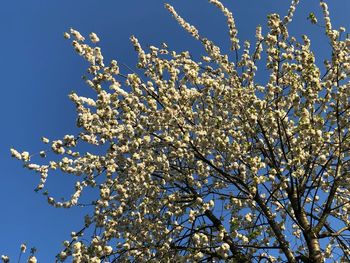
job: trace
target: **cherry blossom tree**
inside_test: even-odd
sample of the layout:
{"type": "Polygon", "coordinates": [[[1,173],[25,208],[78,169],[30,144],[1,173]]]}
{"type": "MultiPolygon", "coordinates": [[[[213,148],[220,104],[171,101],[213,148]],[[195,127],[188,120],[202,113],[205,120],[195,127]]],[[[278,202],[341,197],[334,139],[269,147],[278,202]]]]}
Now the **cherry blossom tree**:
{"type": "MultiPolygon", "coordinates": [[[[212,41],[202,36],[197,29],[182,18],[171,5],[164,5],[181,27],[203,44],[206,54],[196,61],[187,51],[179,53],[169,50],[167,46],[143,48],[134,35],[130,39],[138,56],[137,72],[121,72],[117,61],[113,60],[105,65],[97,34],[90,33],[90,45],[78,31],[72,29],[63,36],[71,40],[75,51],[89,63],[87,84],[97,95],[89,99],[73,92],[69,96],[76,106],[79,134],[67,135],[57,140],[41,139],[49,147],[40,152],[41,159],[29,153],[11,149],[12,155],[23,162],[26,167],[40,174],[41,178],[36,190],[42,192],[50,205],[59,208],[68,208],[79,205],[82,192],[88,188],[98,189],[99,195],[89,195],[92,212],[85,215],[84,226],[63,243],[62,251],[57,255],[57,261],[82,262],[312,262],[350,262],[350,175],[350,121],[350,81],[350,37],[344,36],[345,28],[333,29],[325,1],[319,2],[323,12],[323,22],[318,22],[314,13],[309,16],[312,23],[323,26],[330,44],[331,56],[321,68],[316,64],[309,37],[305,36],[298,40],[288,34],[288,27],[299,0],[293,0],[286,16],[282,18],[277,14],[269,15],[265,34],[259,25],[256,29],[256,42],[252,45],[247,41],[242,44],[237,37],[237,30],[233,14],[217,0],[209,0],[227,19],[232,52],[227,55],[212,41]],[[76,184],[70,200],[62,202],[51,195],[45,184],[48,174],[56,170],[76,177],[76,184]],[[270,73],[267,83],[259,83],[255,75],[259,65],[260,69],[270,73]],[[87,152],[80,150],[84,144],[93,145],[96,152],[87,152]]],[[[33,255],[30,262],[37,262],[33,255]]]]}

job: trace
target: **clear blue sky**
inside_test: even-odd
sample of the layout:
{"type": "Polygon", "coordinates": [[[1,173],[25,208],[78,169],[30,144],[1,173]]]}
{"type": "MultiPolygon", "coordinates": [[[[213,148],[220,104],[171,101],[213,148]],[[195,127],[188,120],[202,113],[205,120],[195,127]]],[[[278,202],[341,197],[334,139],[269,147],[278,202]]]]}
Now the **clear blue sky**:
{"type": "MultiPolygon", "coordinates": [[[[40,262],[54,262],[54,257],[61,248],[61,241],[66,239],[71,231],[78,230],[83,221],[81,209],[56,209],[48,206],[43,196],[33,191],[38,181],[38,176],[22,168],[20,163],[10,157],[9,151],[10,147],[37,153],[42,147],[40,137],[44,135],[52,139],[59,138],[67,133],[75,133],[75,109],[67,96],[72,89],[86,95],[87,88],[81,79],[86,69],[86,63],[72,51],[69,41],[63,40],[62,33],[72,26],[86,35],[93,30],[102,38],[101,45],[107,60],[114,58],[133,67],[136,63],[136,57],[128,38],[134,33],[144,45],[159,45],[163,42],[167,42],[170,48],[178,51],[189,50],[196,54],[200,54],[202,50],[200,45],[182,30],[164,8],[164,2],[160,0],[145,1],[141,0],[118,1],[114,0],[13,0],[2,1],[0,10],[1,54],[0,72],[1,80],[1,95],[0,112],[1,116],[0,143],[1,188],[0,193],[0,254],[10,254],[16,262],[21,242],[27,242],[29,247],[35,245],[38,249],[37,256],[40,262]]],[[[183,17],[198,27],[201,33],[224,47],[228,47],[227,29],[225,19],[217,9],[205,0],[179,1],[172,0],[168,2],[173,5],[183,17]]],[[[290,1],[284,0],[229,0],[223,1],[234,13],[241,41],[253,38],[256,24],[262,24],[266,28],[266,14],[274,12],[285,15],[290,1]]],[[[318,55],[327,54],[327,42],[322,29],[312,26],[306,19],[309,12],[316,11],[319,18],[320,10],[317,0],[302,0],[291,27],[291,35],[311,34],[312,44],[318,55]]],[[[350,29],[349,11],[350,7],[350,0],[336,0],[329,3],[334,25],[338,27],[342,25],[350,29]]],[[[48,179],[53,193],[69,194],[73,188],[71,182],[63,175],[48,179]]]]}

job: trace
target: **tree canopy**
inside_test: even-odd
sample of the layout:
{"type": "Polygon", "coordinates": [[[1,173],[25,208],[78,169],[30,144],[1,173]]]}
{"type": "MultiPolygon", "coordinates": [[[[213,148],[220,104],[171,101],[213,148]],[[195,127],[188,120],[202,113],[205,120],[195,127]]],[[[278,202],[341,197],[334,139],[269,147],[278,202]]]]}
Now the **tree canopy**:
{"type": "MultiPolygon", "coordinates": [[[[263,31],[261,26],[256,26],[256,43],[240,42],[233,14],[218,0],[208,0],[226,16],[231,46],[231,54],[223,54],[217,44],[201,35],[198,29],[183,19],[172,6],[165,4],[166,9],[186,31],[203,44],[206,54],[196,60],[188,51],[179,53],[169,50],[165,43],[160,47],[143,48],[136,37],[129,38],[138,56],[137,70],[122,72],[117,61],[113,60],[105,64],[98,37],[94,32],[89,35],[89,42],[75,28],[64,34],[65,38],[71,40],[74,50],[89,63],[85,82],[96,94],[92,97],[85,97],[72,92],[69,96],[76,106],[79,134],[68,134],[57,140],[41,139],[50,148],[40,151],[41,160],[32,154],[11,149],[12,155],[23,162],[25,167],[40,174],[41,178],[36,190],[42,192],[50,205],[59,208],[69,208],[73,206],[92,206],[91,213],[86,214],[81,230],[72,234],[57,257],[57,261],[90,262],[309,262],[321,263],[325,261],[350,262],[350,177],[349,173],[350,133],[350,81],[350,37],[344,34],[345,28],[333,29],[327,5],[324,1],[319,2],[323,12],[323,22],[319,22],[312,12],[309,17],[310,22],[323,27],[328,38],[331,57],[325,59],[323,67],[316,64],[310,40],[305,34],[300,40],[287,32],[299,0],[293,0],[285,17],[274,14],[268,15],[268,27],[263,31]],[[51,196],[45,185],[48,174],[56,170],[76,177],[75,191],[67,202],[51,196]],[[96,189],[98,193],[89,195],[90,200],[82,204],[79,199],[83,191],[90,188],[96,189]],[[260,83],[255,76],[259,69],[269,75],[266,83],[260,83]]],[[[27,262],[35,263],[37,258],[33,254],[27,262]]]]}

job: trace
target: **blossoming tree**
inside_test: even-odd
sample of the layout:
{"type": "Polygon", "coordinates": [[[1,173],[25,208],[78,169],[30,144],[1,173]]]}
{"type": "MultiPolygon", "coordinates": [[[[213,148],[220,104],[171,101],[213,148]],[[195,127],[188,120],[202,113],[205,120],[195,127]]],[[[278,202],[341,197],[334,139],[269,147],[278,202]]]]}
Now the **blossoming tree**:
{"type": "MultiPolygon", "coordinates": [[[[37,190],[46,195],[49,204],[59,208],[68,208],[79,204],[81,193],[87,188],[98,188],[99,196],[90,195],[93,212],[85,216],[85,225],[67,240],[56,261],[91,262],[310,262],[319,263],[331,258],[339,262],[350,262],[350,218],[350,178],[349,173],[350,133],[350,81],[350,38],[341,35],[346,29],[333,30],[326,3],[321,1],[326,32],[332,53],[323,70],[316,65],[309,38],[303,35],[301,42],[288,34],[287,27],[293,16],[298,0],[293,0],[287,15],[281,19],[276,13],[268,16],[268,27],[264,35],[260,26],[256,27],[256,43],[251,46],[247,41],[240,47],[233,14],[217,0],[209,0],[227,17],[233,59],[222,53],[215,43],[203,37],[194,26],[185,21],[170,4],[165,6],[181,26],[204,46],[206,55],[196,62],[188,52],[177,53],[169,50],[165,44],[159,48],[152,46],[145,51],[134,36],[131,41],[138,55],[138,67],[145,75],[121,73],[117,61],[105,64],[100,48],[95,44],[100,41],[96,34],[90,33],[91,46],[74,28],[64,38],[71,39],[76,52],[89,63],[87,85],[96,92],[96,97],[90,99],[71,92],[69,97],[76,105],[79,134],[65,136],[59,140],[42,139],[52,149],[40,151],[40,156],[51,160],[32,162],[33,156],[26,152],[11,151],[13,156],[23,161],[24,166],[42,175],[37,190]],[[56,200],[45,187],[47,176],[53,169],[76,177],[75,190],[69,201],[61,202],[56,200]],[[270,74],[267,83],[259,83],[255,76],[260,62],[270,74]],[[85,143],[101,147],[98,152],[82,152],[79,147],[85,143]],[[85,232],[93,233],[93,237],[84,236],[85,232]]],[[[315,15],[310,15],[311,23],[318,23],[315,15]]],[[[30,262],[37,262],[33,255],[30,262]]]]}

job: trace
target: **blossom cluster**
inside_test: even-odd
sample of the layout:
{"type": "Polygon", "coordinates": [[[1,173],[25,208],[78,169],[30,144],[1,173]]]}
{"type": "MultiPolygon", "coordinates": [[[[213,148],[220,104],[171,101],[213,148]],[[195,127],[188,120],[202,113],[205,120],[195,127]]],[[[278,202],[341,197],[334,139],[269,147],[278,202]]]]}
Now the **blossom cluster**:
{"type": "Polygon", "coordinates": [[[96,93],[94,97],[88,98],[73,92],[68,96],[76,106],[79,134],[65,136],[57,140],[41,139],[48,148],[40,151],[41,161],[31,162],[36,155],[11,149],[11,155],[22,161],[27,168],[40,174],[40,182],[37,189],[45,195],[49,204],[59,208],[91,205],[94,211],[85,215],[84,227],[65,242],[56,260],[74,262],[201,262],[218,261],[247,262],[296,262],[300,259],[319,263],[330,257],[343,263],[350,258],[349,244],[346,238],[350,231],[350,180],[348,175],[350,150],[350,83],[350,38],[339,38],[344,29],[333,30],[326,2],[321,2],[327,35],[331,41],[332,57],[325,61],[325,74],[317,64],[310,40],[306,35],[299,40],[289,36],[287,27],[299,1],[293,0],[286,17],[282,20],[278,14],[269,14],[267,33],[259,26],[255,29],[256,41],[253,46],[246,40],[241,50],[239,46],[238,33],[232,13],[219,0],[210,0],[226,17],[233,50],[238,54],[232,61],[214,42],[200,35],[198,30],[179,16],[173,6],[165,6],[184,29],[203,44],[206,54],[197,61],[188,51],[178,52],[168,50],[166,43],[159,48],[152,46],[145,50],[134,35],[130,39],[138,57],[138,67],[145,74],[122,73],[116,60],[105,64],[101,49],[96,45],[101,39],[94,33],[89,34],[90,44],[75,28],[64,34],[65,39],[71,39],[74,50],[89,63],[86,85],[96,93]],[[56,170],[74,176],[76,183],[71,197],[65,201],[58,201],[46,188],[46,178],[56,170]],[[80,202],[81,195],[88,188],[96,189],[98,194],[90,196],[90,203],[80,202]],[[256,75],[260,70],[270,73],[266,82],[260,83],[256,75]],[[93,145],[96,151],[84,152],[84,145],[93,145]],[[85,232],[93,233],[91,240],[83,236],[85,232]]]}

